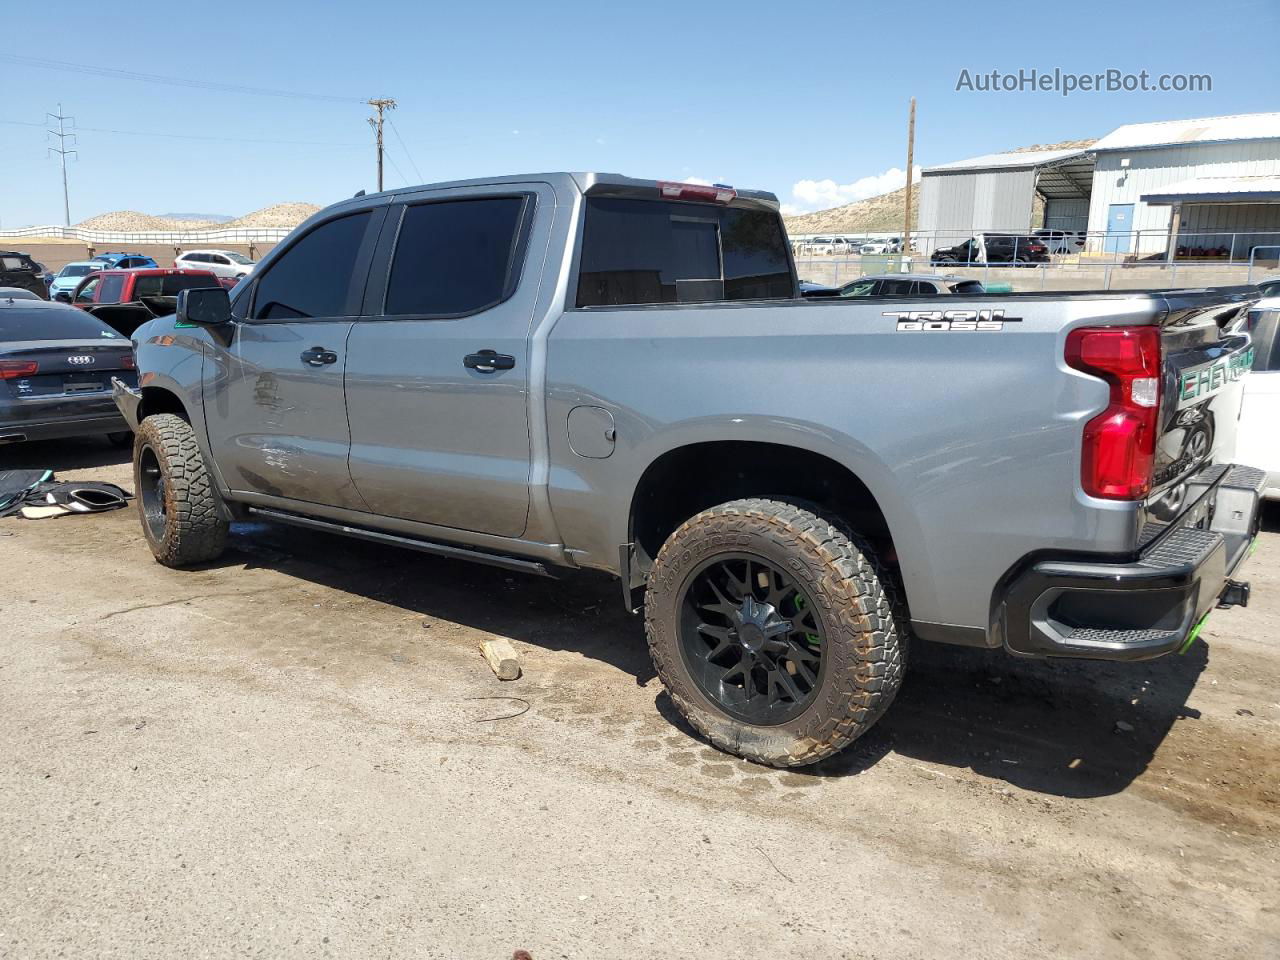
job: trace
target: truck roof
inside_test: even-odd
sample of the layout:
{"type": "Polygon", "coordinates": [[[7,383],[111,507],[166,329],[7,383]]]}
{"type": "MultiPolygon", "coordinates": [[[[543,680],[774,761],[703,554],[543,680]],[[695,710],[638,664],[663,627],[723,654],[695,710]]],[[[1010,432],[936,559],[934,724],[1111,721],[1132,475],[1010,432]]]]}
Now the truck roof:
{"type": "MultiPolygon", "coordinates": [[[[392,197],[425,190],[480,186],[496,186],[534,181],[548,182],[554,186],[574,187],[585,194],[644,194],[658,191],[662,183],[682,183],[686,181],[631,178],[618,173],[596,172],[561,172],[551,172],[507,175],[432,183],[398,188],[351,198],[331,205],[327,210],[348,205],[359,205],[368,202],[371,198],[392,197]]],[[[779,204],[776,194],[767,191],[733,188],[736,192],[735,204],[766,207],[777,211],[779,204]]]]}
{"type": "Polygon", "coordinates": [[[110,268],[98,271],[93,275],[102,276],[122,275],[127,276],[143,276],[181,274],[213,275],[211,271],[193,268],[178,268],[144,267],[142,268],[110,268]]]}

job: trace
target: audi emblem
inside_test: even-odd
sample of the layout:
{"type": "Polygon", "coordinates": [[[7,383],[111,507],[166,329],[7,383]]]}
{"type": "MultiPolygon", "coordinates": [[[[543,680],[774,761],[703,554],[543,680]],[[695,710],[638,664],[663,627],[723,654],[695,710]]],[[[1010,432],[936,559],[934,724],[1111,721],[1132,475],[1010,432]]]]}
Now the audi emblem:
{"type": "Polygon", "coordinates": [[[77,365],[92,365],[95,361],[95,357],[88,355],[79,355],[68,357],[67,360],[70,364],[77,365]]]}

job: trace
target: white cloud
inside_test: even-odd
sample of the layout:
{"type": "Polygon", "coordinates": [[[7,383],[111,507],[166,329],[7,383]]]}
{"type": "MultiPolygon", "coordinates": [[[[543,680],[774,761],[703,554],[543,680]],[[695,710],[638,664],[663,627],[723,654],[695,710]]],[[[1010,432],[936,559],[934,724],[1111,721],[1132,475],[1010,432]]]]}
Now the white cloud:
{"type": "Polygon", "coordinates": [[[695,185],[709,186],[712,185],[713,181],[697,177],[692,176],[688,177],[685,177],[682,182],[695,185]]]}
{"type": "MultiPolygon", "coordinates": [[[[783,205],[784,212],[789,215],[838,206],[891,192],[905,186],[906,181],[905,172],[900,168],[895,167],[875,175],[864,177],[843,185],[831,179],[814,180],[806,179],[796,182],[792,188],[792,197],[795,203],[783,205]]],[[[913,182],[920,182],[920,169],[917,165],[913,172],[913,182]]]]}

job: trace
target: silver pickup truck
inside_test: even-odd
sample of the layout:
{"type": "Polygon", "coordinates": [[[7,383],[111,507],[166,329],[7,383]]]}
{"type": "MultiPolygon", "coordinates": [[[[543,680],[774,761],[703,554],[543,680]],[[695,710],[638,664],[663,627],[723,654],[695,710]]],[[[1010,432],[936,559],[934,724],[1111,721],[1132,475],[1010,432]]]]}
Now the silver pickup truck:
{"type": "Polygon", "coordinates": [[[354,198],[323,210],[282,241],[238,288],[183,291],[175,316],[152,320],[134,334],[140,387],[117,386],[117,403],[136,432],[134,459],[142,526],[158,561],[174,567],[208,561],[223,551],[231,521],[259,517],[537,574],[587,567],[618,575],[628,607],[643,610],[654,664],[676,708],[717,747],[777,767],[809,764],[842,749],[877,721],[901,685],[909,639],[1004,649],[1014,656],[1141,660],[1184,648],[1214,607],[1247,602],[1248,586],[1231,579],[1255,541],[1262,472],[1231,463],[1243,377],[1253,356],[1244,320],[1257,289],[922,298],[803,299],[774,195],[600,174],[558,173],[448,183],[354,198]]]}

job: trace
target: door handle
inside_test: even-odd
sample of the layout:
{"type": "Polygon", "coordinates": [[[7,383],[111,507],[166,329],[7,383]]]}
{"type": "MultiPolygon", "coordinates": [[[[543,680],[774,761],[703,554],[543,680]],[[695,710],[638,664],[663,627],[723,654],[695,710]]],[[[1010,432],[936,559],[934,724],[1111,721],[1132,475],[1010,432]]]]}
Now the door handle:
{"type": "Polygon", "coordinates": [[[482,373],[490,373],[500,370],[507,370],[515,367],[515,358],[509,355],[499,354],[489,348],[465,356],[463,361],[466,368],[475,370],[482,373]]]}
{"type": "Polygon", "coordinates": [[[301,353],[301,360],[311,366],[321,366],[336,363],[338,358],[335,352],[319,347],[314,347],[301,353]]]}

